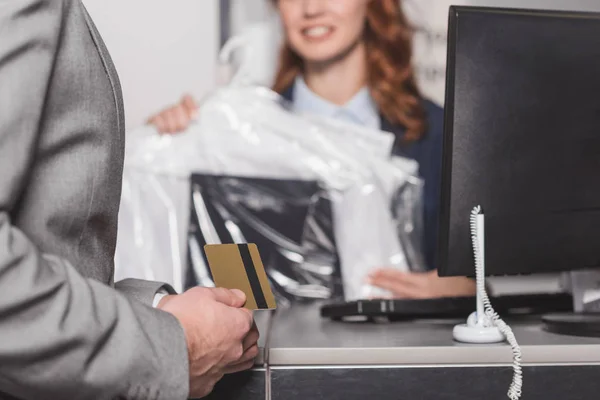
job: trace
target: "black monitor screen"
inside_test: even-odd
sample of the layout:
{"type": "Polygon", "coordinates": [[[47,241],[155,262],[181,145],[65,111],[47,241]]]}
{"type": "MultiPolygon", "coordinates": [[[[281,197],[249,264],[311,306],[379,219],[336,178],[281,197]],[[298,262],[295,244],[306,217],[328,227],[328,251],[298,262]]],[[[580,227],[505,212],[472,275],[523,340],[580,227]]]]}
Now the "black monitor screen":
{"type": "Polygon", "coordinates": [[[452,7],[450,14],[441,216],[438,259],[440,275],[474,275],[474,269],[469,227],[469,213],[474,206],[481,205],[485,215],[486,273],[491,275],[520,274],[600,267],[600,14],[452,7]]]}

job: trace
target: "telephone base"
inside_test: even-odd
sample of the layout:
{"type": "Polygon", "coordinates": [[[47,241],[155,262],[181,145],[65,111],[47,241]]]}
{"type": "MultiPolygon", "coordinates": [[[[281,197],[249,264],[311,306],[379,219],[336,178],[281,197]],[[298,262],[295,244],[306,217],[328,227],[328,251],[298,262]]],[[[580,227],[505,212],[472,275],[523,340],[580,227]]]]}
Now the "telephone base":
{"type": "Polygon", "coordinates": [[[454,327],[453,332],[453,336],[456,341],[464,343],[484,344],[497,343],[505,341],[505,337],[496,326],[489,327],[481,326],[472,326],[465,324],[459,324],[454,327]]]}

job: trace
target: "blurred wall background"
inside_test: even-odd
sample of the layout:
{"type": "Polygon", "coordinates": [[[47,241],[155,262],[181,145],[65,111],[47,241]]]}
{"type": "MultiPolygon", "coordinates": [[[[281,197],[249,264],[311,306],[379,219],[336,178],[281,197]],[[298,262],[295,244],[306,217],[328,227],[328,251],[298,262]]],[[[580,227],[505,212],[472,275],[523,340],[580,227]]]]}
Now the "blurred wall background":
{"type": "MultiPolygon", "coordinates": [[[[269,0],[83,0],[105,40],[121,77],[126,105],[127,127],[131,129],[143,123],[149,115],[178,100],[181,95],[187,92],[200,99],[217,85],[217,56],[221,41],[232,35],[248,35],[257,25],[269,28],[270,34],[259,34],[251,62],[253,75],[256,81],[268,85],[274,72],[277,49],[280,39],[280,29],[269,0]],[[227,16],[225,24],[220,24],[220,16],[227,16]]],[[[446,44],[446,25],[448,8],[451,4],[600,11],[600,0],[403,0],[406,11],[418,29],[415,41],[415,58],[421,87],[426,96],[443,105],[444,91],[446,44]]]]}
{"type": "Polygon", "coordinates": [[[216,57],[218,52],[219,0],[82,0],[95,22],[112,56],[120,76],[123,88],[126,111],[126,122],[128,129],[139,126],[153,113],[157,112],[166,105],[177,101],[184,92],[189,92],[199,99],[214,87],[216,76],[216,57]]]}
{"type": "MultiPolygon", "coordinates": [[[[450,5],[468,5],[525,8],[536,8],[591,11],[600,11],[600,0],[402,0],[403,6],[407,14],[417,29],[415,40],[415,60],[421,89],[425,95],[439,104],[443,106],[444,97],[447,27],[448,9],[450,5]]],[[[244,34],[255,24],[260,22],[272,24],[271,0],[222,0],[221,5],[231,7],[230,35],[244,34]]],[[[256,80],[262,83],[268,82],[268,74],[273,72],[270,63],[272,58],[264,56],[256,60],[256,80]],[[268,61],[261,63],[261,59],[268,61]]],[[[265,46],[271,49],[277,48],[279,32],[269,41],[265,41],[265,46]]],[[[277,30],[277,25],[272,27],[277,30]]],[[[267,50],[262,50],[263,55],[267,50]]]]}

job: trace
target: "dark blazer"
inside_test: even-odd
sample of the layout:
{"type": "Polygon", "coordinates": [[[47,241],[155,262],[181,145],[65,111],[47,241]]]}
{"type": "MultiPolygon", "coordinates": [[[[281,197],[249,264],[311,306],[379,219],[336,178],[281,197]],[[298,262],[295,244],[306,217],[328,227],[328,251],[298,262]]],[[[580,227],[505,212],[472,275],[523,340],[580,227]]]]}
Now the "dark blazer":
{"type": "MultiPolygon", "coordinates": [[[[424,181],[424,227],[423,250],[427,267],[432,270],[436,268],[435,258],[439,225],[440,194],[441,176],[442,148],[443,122],[443,109],[424,98],[423,103],[427,116],[427,130],[419,141],[406,145],[402,144],[402,138],[405,133],[404,127],[392,124],[381,115],[381,129],[394,134],[396,138],[392,154],[413,159],[419,163],[419,173],[424,181]]],[[[282,93],[282,97],[289,101],[293,101],[294,95],[294,87],[293,85],[282,93]]]]}

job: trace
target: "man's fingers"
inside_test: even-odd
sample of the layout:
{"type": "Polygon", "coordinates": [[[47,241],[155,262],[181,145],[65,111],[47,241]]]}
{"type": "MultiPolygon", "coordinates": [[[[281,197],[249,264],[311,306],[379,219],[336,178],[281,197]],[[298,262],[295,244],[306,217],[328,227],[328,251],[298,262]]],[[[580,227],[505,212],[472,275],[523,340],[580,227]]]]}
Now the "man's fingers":
{"type": "Polygon", "coordinates": [[[233,364],[231,365],[237,365],[245,363],[249,361],[254,361],[259,354],[259,349],[257,344],[255,344],[249,348],[245,351],[240,359],[233,364]]]}
{"type": "Polygon", "coordinates": [[[250,333],[252,332],[255,323],[252,311],[245,308],[239,308],[237,311],[242,315],[240,315],[244,322],[245,326],[247,326],[247,332],[246,336],[250,333]]]}
{"type": "Polygon", "coordinates": [[[241,364],[233,365],[226,368],[225,367],[224,373],[227,374],[232,374],[248,370],[254,367],[254,360],[250,360],[245,362],[241,364]]]}
{"type": "Polygon", "coordinates": [[[244,339],[243,344],[244,351],[246,351],[253,346],[256,345],[259,339],[259,333],[255,323],[254,323],[252,328],[248,334],[244,339]]]}
{"type": "Polygon", "coordinates": [[[236,289],[231,290],[222,288],[214,288],[211,292],[215,300],[228,306],[233,307],[239,308],[243,306],[246,301],[246,297],[245,293],[240,290],[236,289]]]}
{"type": "Polygon", "coordinates": [[[252,311],[242,308],[246,301],[246,295],[241,290],[235,289],[215,288],[210,291],[215,301],[219,302],[230,307],[236,308],[235,312],[232,316],[240,325],[238,326],[243,327],[244,337],[251,329],[254,322],[252,311]]]}
{"type": "Polygon", "coordinates": [[[255,359],[259,354],[259,350],[258,345],[255,344],[245,351],[242,356],[238,360],[233,363],[229,364],[225,369],[229,373],[237,372],[251,368],[255,363],[255,359]]]}

